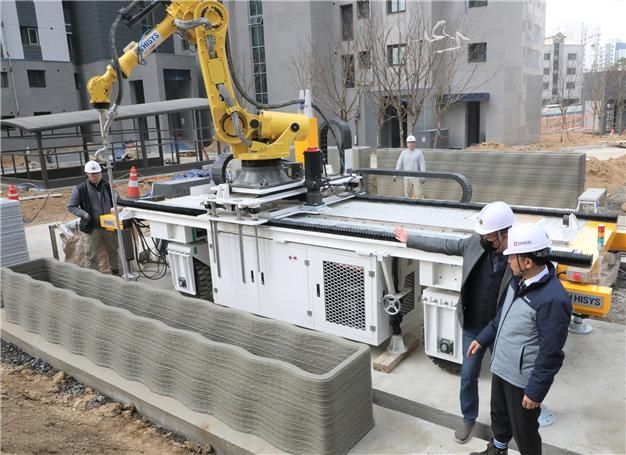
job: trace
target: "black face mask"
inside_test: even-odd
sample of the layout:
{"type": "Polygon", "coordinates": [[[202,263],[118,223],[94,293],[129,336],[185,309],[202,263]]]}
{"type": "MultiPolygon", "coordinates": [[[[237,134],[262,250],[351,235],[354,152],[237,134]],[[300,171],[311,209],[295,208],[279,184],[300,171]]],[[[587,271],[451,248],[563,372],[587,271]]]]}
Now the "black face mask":
{"type": "Polygon", "coordinates": [[[483,238],[480,238],[480,244],[485,251],[487,252],[491,252],[495,251],[495,248],[493,242],[483,238]]]}

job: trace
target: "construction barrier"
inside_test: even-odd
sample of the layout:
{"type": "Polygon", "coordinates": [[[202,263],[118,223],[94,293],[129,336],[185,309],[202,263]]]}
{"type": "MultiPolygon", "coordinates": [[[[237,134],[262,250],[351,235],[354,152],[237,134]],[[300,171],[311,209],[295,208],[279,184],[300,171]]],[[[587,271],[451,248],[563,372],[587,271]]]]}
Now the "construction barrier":
{"type": "Polygon", "coordinates": [[[255,434],[282,450],[292,453],[345,453],[373,427],[370,347],[339,338],[180,295],[172,291],[160,291],[142,283],[126,282],[118,278],[51,259],[40,259],[1,270],[4,310],[7,320],[41,336],[49,342],[60,344],[69,352],[84,356],[97,365],[112,369],[126,379],[139,381],[156,393],[177,399],[191,410],[213,415],[235,430],[255,434]]]}

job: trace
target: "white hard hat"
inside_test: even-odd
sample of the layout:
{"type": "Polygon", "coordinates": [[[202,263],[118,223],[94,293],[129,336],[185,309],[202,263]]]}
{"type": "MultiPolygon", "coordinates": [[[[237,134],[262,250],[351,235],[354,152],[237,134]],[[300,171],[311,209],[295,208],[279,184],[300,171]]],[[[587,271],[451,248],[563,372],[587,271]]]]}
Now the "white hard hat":
{"type": "Polygon", "coordinates": [[[406,142],[416,142],[416,140],[415,136],[411,135],[409,135],[408,137],[407,135],[406,142]]]}
{"type": "Polygon", "coordinates": [[[488,204],[480,211],[475,229],[475,232],[481,235],[484,235],[499,231],[510,227],[514,224],[515,218],[512,210],[509,205],[501,201],[497,201],[488,204]]]}
{"type": "Polygon", "coordinates": [[[502,253],[505,255],[510,255],[536,252],[550,248],[551,242],[546,231],[540,224],[532,223],[520,223],[512,226],[508,232],[508,248],[502,253]]]}
{"type": "Polygon", "coordinates": [[[84,171],[86,173],[97,173],[102,172],[102,168],[98,162],[91,160],[93,161],[89,161],[85,164],[84,171]]]}

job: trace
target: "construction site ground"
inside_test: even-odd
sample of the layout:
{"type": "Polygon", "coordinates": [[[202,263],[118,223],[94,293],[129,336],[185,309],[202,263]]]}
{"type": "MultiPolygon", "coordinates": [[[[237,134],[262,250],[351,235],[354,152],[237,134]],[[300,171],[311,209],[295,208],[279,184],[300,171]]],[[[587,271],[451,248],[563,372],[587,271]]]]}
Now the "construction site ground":
{"type": "MultiPolygon", "coordinates": [[[[148,421],[129,408],[110,403],[106,396],[85,388],[72,379],[62,378],[71,385],[54,384],[56,373],[14,349],[7,354],[3,346],[1,373],[2,387],[2,453],[95,453],[80,449],[90,444],[97,453],[207,453],[210,449],[191,442],[148,421]],[[80,425],[97,429],[82,431],[78,440],[75,428],[80,425]],[[20,419],[29,413],[55,418],[20,419]],[[145,434],[150,443],[141,443],[145,434]],[[20,425],[13,424],[19,418],[20,425]]],[[[626,370],[624,311],[626,304],[626,265],[623,264],[614,289],[613,307],[607,321],[590,321],[595,330],[589,335],[570,335],[566,347],[566,361],[545,403],[558,419],[555,424],[542,430],[547,453],[603,453],[626,454],[626,400],[624,387],[626,370]]],[[[451,427],[459,423],[458,400],[458,376],[439,369],[425,354],[421,345],[390,374],[373,371],[374,398],[378,405],[374,408],[376,425],[353,449],[351,453],[466,453],[483,447],[489,430],[489,383],[488,360],[484,363],[480,385],[481,400],[477,434],[468,445],[461,446],[453,442],[451,427]]],[[[30,259],[52,256],[47,223],[26,228],[30,259]]],[[[277,449],[249,435],[231,431],[226,438],[235,446],[258,453],[276,453],[277,449]]],[[[419,314],[415,312],[403,325],[404,332],[421,333],[419,314]]],[[[153,282],[156,288],[171,289],[171,277],[168,272],[161,280],[153,282]]],[[[383,351],[383,346],[372,350],[373,358],[383,351]]]]}
{"type": "MultiPolygon", "coordinates": [[[[0,370],[1,392],[1,425],[0,452],[9,454],[38,453],[95,453],[108,454],[119,453],[144,454],[211,453],[212,447],[199,445],[146,419],[131,406],[113,402],[106,396],[53,369],[46,363],[32,358],[11,344],[3,341],[0,370]]],[[[625,325],[626,291],[626,268],[623,263],[614,290],[613,308],[607,319],[590,321],[595,330],[589,335],[570,335],[565,350],[567,358],[545,403],[556,417],[556,423],[541,430],[547,453],[626,453],[626,329],[625,325]]],[[[467,453],[484,447],[489,423],[489,383],[488,360],[484,364],[479,386],[481,399],[477,435],[464,447],[453,442],[451,428],[460,422],[458,406],[458,376],[440,369],[425,355],[422,344],[391,373],[373,372],[375,426],[353,449],[351,453],[467,453]]],[[[609,187],[609,208],[626,212],[626,149],[597,144],[585,151],[589,155],[586,187],[609,187]]],[[[22,205],[27,220],[37,215],[27,226],[27,240],[31,259],[52,256],[48,224],[72,219],[65,209],[70,189],[48,191],[62,197],[24,201],[22,205]]],[[[277,453],[277,449],[262,441],[234,431],[227,433],[234,447],[258,453],[277,453]]],[[[405,332],[421,333],[419,318],[407,318],[403,325],[405,332]]],[[[162,289],[171,288],[170,273],[154,284],[162,289]]],[[[145,181],[141,183],[142,192],[149,191],[150,183],[145,181]]],[[[383,346],[372,350],[373,357],[384,350],[383,346]]],[[[40,193],[31,192],[20,192],[23,197],[40,193]]],[[[118,188],[125,193],[125,183],[118,188]]]]}

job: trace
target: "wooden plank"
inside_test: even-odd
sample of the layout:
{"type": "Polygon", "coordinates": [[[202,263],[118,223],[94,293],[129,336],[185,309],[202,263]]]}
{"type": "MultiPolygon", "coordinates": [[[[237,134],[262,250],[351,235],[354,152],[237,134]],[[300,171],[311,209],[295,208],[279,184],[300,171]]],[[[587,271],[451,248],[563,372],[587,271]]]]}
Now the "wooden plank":
{"type": "Polygon", "coordinates": [[[416,334],[412,333],[403,335],[404,342],[407,349],[406,353],[398,354],[392,354],[386,351],[379,355],[373,362],[373,366],[374,370],[389,373],[406,357],[414,350],[416,349],[419,344],[419,339],[416,334]]]}
{"type": "Polygon", "coordinates": [[[25,201],[39,199],[45,199],[46,197],[55,198],[61,197],[64,195],[61,193],[52,193],[50,194],[41,194],[32,196],[20,197],[20,201],[25,201]]]}

